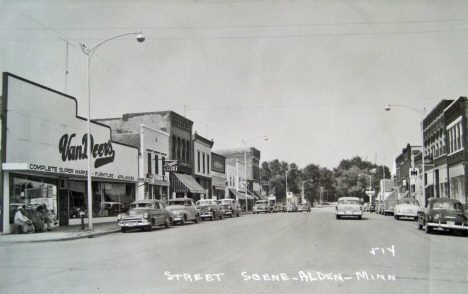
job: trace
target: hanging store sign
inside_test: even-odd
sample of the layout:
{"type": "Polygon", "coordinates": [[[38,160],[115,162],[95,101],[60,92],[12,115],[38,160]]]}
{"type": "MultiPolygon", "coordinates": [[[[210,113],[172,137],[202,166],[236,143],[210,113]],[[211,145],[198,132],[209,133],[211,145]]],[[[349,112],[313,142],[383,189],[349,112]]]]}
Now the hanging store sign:
{"type": "Polygon", "coordinates": [[[173,172],[178,171],[178,160],[170,160],[166,159],[165,162],[164,166],[164,170],[167,172],[173,172]]]}

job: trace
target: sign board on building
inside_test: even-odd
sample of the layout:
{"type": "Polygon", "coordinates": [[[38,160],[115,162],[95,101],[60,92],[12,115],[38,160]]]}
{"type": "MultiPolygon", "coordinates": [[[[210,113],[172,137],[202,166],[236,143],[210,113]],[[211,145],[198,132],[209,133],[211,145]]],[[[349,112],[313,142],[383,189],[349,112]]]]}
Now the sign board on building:
{"type": "Polygon", "coordinates": [[[225,173],[226,165],[225,161],[225,157],[219,155],[215,153],[211,153],[211,157],[212,162],[211,167],[212,171],[214,171],[220,173],[225,173]]]}
{"type": "Polygon", "coordinates": [[[293,197],[293,193],[291,192],[287,192],[287,198],[292,198],[293,197]]]}
{"type": "Polygon", "coordinates": [[[263,186],[270,186],[269,181],[260,181],[260,185],[263,186]]]}
{"type": "Polygon", "coordinates": [[[427,166],[433,166],[434,164],[433,157],[425,157],[424,160],[424,165],[427,166]]]}
{"type": "Polygon", "coordinates": [[[167,172],[173,172],[178,171],[178,160],[172,160],[166,159],[164,165],[164,170],[167,172]]]}
{"type": "Polygon", "coordinates": [[[419,176],[419,170],[415,168],[410,168],[409,171],[410,178],[414,178],[419,176]]]}
{"type": "Polygon", "coordinates": [[[366,195],[370,197],[374,196],[375,195],[375,191],[373,190],[367,190],[369,191],[365,191],[366,195]]]}

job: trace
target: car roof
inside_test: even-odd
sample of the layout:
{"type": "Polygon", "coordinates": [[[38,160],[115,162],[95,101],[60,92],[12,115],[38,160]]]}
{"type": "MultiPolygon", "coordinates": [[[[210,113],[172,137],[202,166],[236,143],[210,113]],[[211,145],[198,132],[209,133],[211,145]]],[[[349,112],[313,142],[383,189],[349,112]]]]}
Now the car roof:
{"type": "Polygon", "coordinates": [[[361,200],[357,197],[341,197],[337,200],[359,200],[357,201],[361,200]]]}
{"type": "Polygon", "coordinates": [[[443,198],[430,198],[429,197],[428,202],[436,202],[434,201],[441,202],[446,202],[459,203],[460,201],[455,199],[443,198]]]}
{"type": "Polygon", "coordinates": [[[157,202],[161,202],[160,200],[152,199],[148,199],[144,200],[137,200],[132,202],[132,204],[135,203],[150,203],[157,202]]]}
{"type": "Polygon", "coordinates": [[[191,198],[177,198],[173,199],[169,199],[168,201],[187,201],[189,200],[193,201],[193,199],[191,198]]]}

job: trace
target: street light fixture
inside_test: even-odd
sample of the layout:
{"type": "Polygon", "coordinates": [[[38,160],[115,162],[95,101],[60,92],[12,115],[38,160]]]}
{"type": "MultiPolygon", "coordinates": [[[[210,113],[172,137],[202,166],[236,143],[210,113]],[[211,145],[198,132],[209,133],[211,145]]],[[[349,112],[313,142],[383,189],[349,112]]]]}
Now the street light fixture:
{"type": "Polygon", "coordinates": [[[385,109],[386,111],[390,111],[392,106],[409,108],[421,114],[421,120],[420,124],[421,128],[422,151],[422,159],[421,157],[422,163],[422,193],[423,195],[421,200],[423,200],[419,202],[424,206],[426,201],[425,184],[425,154],[424,133],[424,125],[423,127],[424,115],[426,114],[426,110],[424,107],[422,111],[415,109],[415,108],[403,105],[388,105],[385,109]]]}
{"type": "Polygon", "coordinates": [[[88,106],[87,129],[87,155],[88,166],[87,170],[88,200],[88,224],[89,230],[93,230],[92,215],[92,191],[91,168],[91,158],[92,150],[91,152],[90,116],[90,103],[91,99],[90,78],[91,74],[90,67],[92,57],[97,49],[103,44],[108,41],[117,38],[128,35],[137,35],[136,40],[139,42],[144,42],[145,38],[141,31],[136,32],[128,33],[118,35],[107,39],[101,42],[92,48],[90,50],[85,44],[80,44],[82,49],[83,53],[87,55],[87,78],[88,106]]]}
{"type": "Polygon", "coordinates": [[[266,142],[268,139],[268,137],[266,136],[260,136],[248,140],[246,141],[242,140],[242,142],[244,145],[244,173],[245,189],[246,207],[246,214],[248,211],[248,196],[247,189],[248,189],[246,173],[247,168],[246,151],[246,144],[251,141],[257,139],[263,138],[266,142]]]}

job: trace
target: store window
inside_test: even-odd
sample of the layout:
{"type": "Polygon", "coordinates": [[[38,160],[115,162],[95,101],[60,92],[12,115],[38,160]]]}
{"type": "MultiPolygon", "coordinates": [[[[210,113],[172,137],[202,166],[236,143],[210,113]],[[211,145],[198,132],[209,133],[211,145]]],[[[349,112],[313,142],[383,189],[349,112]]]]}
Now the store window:
{"type": "Polygon", "coordinates": [[[57,205],[57,180],[55,179],[45,178],[30,176],[10,174],[10,193],[9,197],[10,207],[10,216],[9,223],[13,224],[15,215],[18,207],[22,205],[25,209],[26,216],[31,219],[36,213],[38,207],[41,206],[46,209],[47,214],[55,221],[57,217],[58,210],[57,205]]]}
{"type": "MultiPolygon", "coordinates": [[[[100,217],[115,216],[128,210],[130,203],[135,200],[134,184],[106,183],[93,182],[92,187],[93,199],[93,217],[100,217]]],[[[86,182],[82,181],[69,181],[69,218],[79,218],[82,211],[87,214],[87,195],[86,182]]]]}

